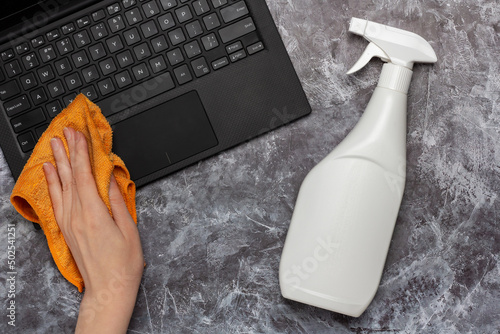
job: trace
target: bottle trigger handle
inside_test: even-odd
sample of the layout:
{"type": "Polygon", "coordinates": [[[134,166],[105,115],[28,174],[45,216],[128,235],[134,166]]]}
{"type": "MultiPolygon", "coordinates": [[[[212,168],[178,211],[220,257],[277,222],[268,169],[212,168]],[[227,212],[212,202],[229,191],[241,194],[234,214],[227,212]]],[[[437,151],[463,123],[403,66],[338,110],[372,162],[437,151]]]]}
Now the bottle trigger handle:
{"type": "Polygon", "coordinates": [[[373,57],[377,57],[384,61],[389,63],[390,59],[382,49],[372,42],[371,41],[359,59],[347,73],[347,74],[351,74],[356,72],[362,69],[373,57]]]}

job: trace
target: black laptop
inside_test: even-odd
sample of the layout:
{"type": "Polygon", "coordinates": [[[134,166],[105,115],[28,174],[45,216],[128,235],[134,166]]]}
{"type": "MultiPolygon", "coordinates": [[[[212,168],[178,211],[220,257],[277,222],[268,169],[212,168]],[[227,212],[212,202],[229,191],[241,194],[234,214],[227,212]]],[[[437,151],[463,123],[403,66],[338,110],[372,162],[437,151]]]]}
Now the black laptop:
{"type": "Polygon", "coordinates": [[[54,117],[66,107],[81,92],[99,106],[113,128],[113,149],[125,162],[135,183],[140,186],[310,113],[310,107],[264,0],[20,0],[3,2],[0,16],[0,145],[13,175],[16,180],[39,138],[54,117]]]}

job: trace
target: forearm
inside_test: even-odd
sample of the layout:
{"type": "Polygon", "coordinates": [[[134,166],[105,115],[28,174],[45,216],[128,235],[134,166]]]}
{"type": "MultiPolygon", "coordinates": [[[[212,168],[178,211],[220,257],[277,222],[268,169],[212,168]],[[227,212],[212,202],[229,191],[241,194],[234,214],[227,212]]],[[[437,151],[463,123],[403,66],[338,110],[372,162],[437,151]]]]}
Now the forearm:
{"type": "Polygon", "coordinates": [[[126,291],[121,289],[114,291],[107,289],[96,292],[90,291],[86,291],[81,303],[78,321],[75,331],[76,334],[85,333],[126,333],[135,304],[138,289],[138,285],[137,288],[130,288],[126,291]]]}

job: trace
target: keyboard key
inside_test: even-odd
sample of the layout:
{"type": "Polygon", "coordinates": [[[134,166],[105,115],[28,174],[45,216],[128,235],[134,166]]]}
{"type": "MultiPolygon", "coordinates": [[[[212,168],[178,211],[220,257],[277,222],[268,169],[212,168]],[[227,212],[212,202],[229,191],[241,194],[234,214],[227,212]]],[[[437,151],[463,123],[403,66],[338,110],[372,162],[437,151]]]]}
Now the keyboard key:
{"type": "Polygon", "coordinates": [[[98,87],[102,96],[108,95],[116,90],[110,78],[108,78],[104,80],[97,83],[98,87]]]}
{"type": "Polygon", "coordinates": [[[190,20],[193,17],[191,12],[188,6],[184,6],[175,10],[175,13],[179,22],[182,23],[183,23],[190,20]]]}
{"type": "Polygon", "coordinates": [[[239,41],[234,43],[233,43],[227,46],[226,45],[226,50],[228,54],[235,52],[242,49],[243,47],[242,43],[239,41]]]}
{"type": "Polygon", "coordinates": [[[143,10],[147,19],[153,16],[158,14],[160,11],[156,3],[157,2],[151,1],[147,3],[142,5],[143,10]]]}
{"type": "Polygon", "coordinates": [[[217,70],[225,66],[229,65],[229,61],[228,61],[227,57],[224,57],[212,62],[212,68],[215,70],[217,70]]]}
{"type": "Polygon", "coordinates": [[[127,19],[129,25],[132,25],[138,23],[142,21],[142,17],[140,13],[138,8],[135,8],[125,13],[125,15],[127,19]]]}
{"type": "Polygon", "coordinates": [[[95,65],[91,65],[91,66],[86,68],[82,71],[83,77],[86,83],[89,83],[98,79],[99,79],[99,75],[97,69],[95,65]]]}
{"type": "Polygon", "coordinates": [[[53,41],[57,39],[61,36],[58,30],[56,29],[55,29],[51,31],[47,33],[46,32],[46,36],[49,42],[53,41]]]}
{"type": "Polygon", "coordinates": [[[82,32],[77,33],[73,35],[73,38],[77,47],[82,47],[90,43],[91,41],[87,31],[83,30],[82,32]]]}
{"type": "Polygon", "coordinates": [[[0,67],[0,82],[3,82],[5,79],[5,77],[2,70],[1,69],[0,67]]]}
{"type": "Polygon", "coordinates": [[[153,73],[157,73],[162,71],[166,69],[167,67],[167,65],[163,56],[161,55],[158,56],[154,58],[149,61],[151,67],[153,71],[153,73]]]}
{"type": "Polygon", "coordinates": [[[55,58],[56,56],[54,48],[52,46],[48,46],[39,50],[39,53],[43,63],[48,62],[55,58]]]}
{"type": "Polygon", "coordinates": [[[121,53],[117,55],[117,59],[120,66],[122,68],[126,67],[132,64],[133,64],[134,61],[130,52],[130,51],[127,50],[127,51],[121,53]]]}
{"type": "Polygon", "coordinates": [[[128,8],[136,4],[136,0],[122,0],[122,4],[124,8],[128,8]]]}
{"type": "Polygon", "coordinates": [[[149,72],[147,68],[146,64],[142,63],[142,64],[136,66],[132,68],[132,73],[133,73],[136,80],[138,81],[146,78],[150,76],[149,72]]]}
{"type": "Polygon", "coordinates": [[[258,42],[248,47],[247,50],[249,55],[252,55],[258,52],[263,50],[264,48],[264,46],[262,42],[258,42]]]}
{"type": "Polygon", "coordinates": [[[89,63],[89,60],[85,51],[86,50],[82,50],[72,55],[73,64],[74,64],[76,68],[80,68],[89,63]]]}
{"type": "Polygon", "coordinates": [[[18,133],[30,128],[33,126],[45,121],[45,117],[43,111],[39,108],[24,114],[15,118],[11,120],[11,124],[14,130],[14,132],[18,133]]]}
{"type": "Polygon", "coordinates": [[[21,68],[18,61],[16,60],[13,61],[5,65],[5,70],[7,74],[8,77],[13,77],[18,75],[21,74],[21,68]]]}
{"type": "Polygon", "coordinates": [[[64,107],[66,107],[73,102],[77,95],[76,93],[72,93],[63,97],[63,102],[64,107]]]}
{"type": "Polygon", "coordinates": [[[0,100],[4,101],[20,93],[20,90],[18,84],[13,80],[6,83],[0,85],[0,100]]]}
{"type": "Polygon", "coordinates": [[[31,98],[35,105],[38,105],[48,100],[48,98],[43,87],[40,87],[30,92],[31,98]]]}
{"type": "Polygon", "coordinates": [[[70,38],[66,38],[62,40],[61,40],[56,43],[56,46],[58,50],[60,55],[62,56],[74,50],[71,42],[69,39],[70,38]]]}
{"type": "Polygon", "coordinates": [[[64,58],[60,60],[59,60],[54,63],[56,70],[59,75],[63,75],[72,71],[72,68],[68,59],[69,58],[64,58]]]}
{"type": "Polygon", "coordinates": [[[191,62],[191,65],[193,69],[194,73],[196,77],[200,77],[210,73],[210,70],[204,57],[202,57],[191,62]]]}
{"type": "Polygon", "coordinates": [[[216,37],[214,33],[210,34],[201,38],[203,44],[206,51],[208,51],[215,48],[219,46],[219,44],[216,37]]]}
{"type": "Polygon", "coordinates": [[[202,53],[200,46],[196,40],[195,41],[188,43],[185,45],[184,46],[185,51],[188,58],[192,58],[202,53]]]}
{"type": "Polygon", "coordinates": [[[104,10],[99,10],[91,14],[93,21],[96,22],[104,18],[105,18],[106,14],[105,14],[104,10]]]}
{"type": "Polygon", "coordinates": [[[76,28],[75,27],[73,23],[69,23],[61,27],[61,30],[64,35],[66,35],[75,31],[76,28]]]}
{"type": "Polygon", "coordinates": [[[214,13],[203,17],[203,19],[204,23],[207,30],[212,30],[220,26],[220,22],[216,14],[214,13]]]}
{"type": "Polygon", "coordinates": [[[188,23],[185,27],[188,34],[191,38],[193,38],[203,33],[203,30],[199,21],[193,21],[195,22],[188,23]]]}
{"type": "Polygon", "coordinates": [[[106,76],[116,71],[117,69],[117,68],[114,61],[113,62],[113,58],[108,58],[108,59],[101,61],[99,64],[101,71],[102,72],[104,76],[106,76]]]}
{"type": "Polygon", "coordinates": [[[107,55],[104,47],[102,43],[97,43],[99,44],[92,45],[89,49],[90,54],[93,60],[97,60],[102,58],[106,56],[107,55]]]}
{"type": "Polygon", "coordinates": [[[161,0],[161,4],[163,9],[166,10],[173,8],[177,6],[177,1],[175,0],[161,0]]]}
{"type": "Polygon", "coordinates": [[[200,0],[193,2],[193,6],[196,14],[199,16],[209,12],[210,9],[206,0],[200,0]]]}
{"type": "Polygon", "coordinates": [[[168,35],[172,45],[174,45],[174,46],[184,42],[186,39],[184,34],[181,28],[179,28],[169,32],[168,35]]]}
{"type": "Polygon", "coordinates": [[[124,71],[115,75],[115,79],[117,83],[119,88],[122,88],[132,84],[132,80],[128,71],[124,71]]]}
{"type": "Polygon", "coordinates": [[[186,83],[192,80],[192,78],[191,74],[187,65],[183,65],[173,70],[179,84],[181,85],[186,83]]]}
{"type": "Polygon", "coordinates": [[[51,83],[47,85],[47,88],[52,98],[55,98],[65,93],[65,91],[61,81],[59,80],[56,81],[51,83]]]}
{"type": "Polygon", "coordinates": [[[244,19],[224,28],[222,28],[219,32],[221,38],[223,43],[226,43],[233,40],[245,35],[251,32],[256,30],[252,17],[247,17],[249,18],[244,19]]]}
{"type": "Polygon", "coordinates": [[[85,16],[77,20],[77,26],[80,28],[82,28],[90,24],[90,20],[88,16],[85,16]]]}
{"type": "Polygon", "coordinates": [[[27,71],[30,70],[39,65],[36,55],[34,52],[32,52],[22,57],[22,60],[24,67],[27,71]]]}
{"type": "Polygon", "coordinates": [[[44,124],[42,125],[37,127],[35,131],[36,138],[40,138],[44,132],[45,132],[49,125],[50,124],[44,124]]]}
{"type": "Polygon", "coordinates": [[[37,71],[38,76],[42,84],[49,81],[52,80],[55,76],[50,65],[46,65],[46,66],[39,68],[37,71]]]}
{"type": "Polygon", "coordinates": [[[9,49],[1,53],[1,57],[3,61],[7,61],[15,57],[14,52],[12,49],[9,49]]]}
{"type": "Polygon", "coordinates": [[[109,35],[108,34],[108,33],[104,23],[100,23],[96,25],[91,27],[91,32],[93,36],[94,40],[98,41],[99,40],[109,35]]]}
{"type": "Polygon", "coordinates": [[[69,91],[75,90],[77,88],[83,85],[79,74],[78,73],[74,73],[66,77],[65,78],[66,86],[67,86],[69,91]]]}
{"type": "Polygon", "coordinates": [[[143,43],[135,47],[134,48],[134,52],[137,60],[140,61],[150,56],[151,54],[151,53],[147,44],[145,43],[143,43]]]}
{"type": "Polygon", "coordinates": [[[240,1],[230,6],[221,9],[220,13],[225,23],[227,23],[233,21],[246,15],[249,13],[248,9],[244,1],[240,1]]]}
{"type": "Polygon", "coordinates": [[[154,22],[155,21],[149,21],[141,25],[141,29],[145,38],[148,38],[158,33],[158,30],[154,22]]]}
{"type": "Polygon", "coordinates": [[[31,40],[31,44],[33,48],[36,48],[43,45],[45,42],[43,36],[39,36],[37,37],[36,37],[31,40]]]}
{"type": "Polygon", "coordinates": [[[53,118],[59,114],[62,110],[62,109],[61,105],[59,101],[56,100],[46,105],[46,109],[50,118],[53,118]]]}
{"type": "Polygon", "coordinates": [[[3,106],[8,116],[10,117],[27,110],[30,108],[30,104],[26,95],[24,95],[7,102],[5,102],[3,106]]]}
{"type": "Polygon", "coordinates": [[[246,54],[244,50],[240,50],[230,55],[231,62],[235,62],[246,57],[246,54]]]}
{"type": "Polygon", "coordinates": [[[119,15],[115,17],[108,20],[108,24],[110,28],[112,33],[114,33],[124,29],[125,28],[125,24],[123,20],[121,15],[119,15]]]}
{"type": "Polygon", "coordinates": [[[103,113],[106,117],[129,108],[139,103],[147,100],[158,95],[173,89],[175,85],[169,72],[156,76],[137,85],[128,88],[118,94],[109,97],[103,100],[99,101],[99,105],[103,113]]]}
{"type": "Polygon", "coordinates": [[[19,136],[18,137],[17,139],[22,151],[26,153],[27,152],[31,151],[34,147],[36,143],[35,144],[35,140],[31,132],[27,132],[19,136]]]}
{"type": "Polygon", "coordinates": [[[119,36],[115,36],[111,38],[106,40],[106,43],[110,52],[113,53],[114,53],[122,49],[123,49],[123,44],[120,37],[119,36]]]}
{"type": "Polygon", "coordinates": [[[129,30],[124,33],[125,40],[127,44],[129,46],[134,44],[140,42],[141,38],[140,38],[138,30],[135,28],[129,30]]]}
{"type": "Polygon", "coordinates": [[[165,36],[161,35],[161,36],[155,38],[151,40],[151,42],[153,49],[156,52],[154,53],[159,53],[167,49],[168,48],[168,44],[166,40],[165,36]]]}
{"type": "Polygon", "coordinates": [[[29,44],[26,42],[25,42],[18,45],[15,47],[16,51],[19,55],[23,54],[29,51],[30,49],[29,44]]]}
{"type": "Polygon", "coordinates": [[[93,86],[89,86],[84,88],[79,92],[86,96],[89,100],[93,101],[97,99],[98,96],[96,90],[95,92],[95,88],[93,86]]]}
{"type": "Polygon", "coordinates": [[[169,63],[173,66],[182,62],[183,60],[184,62],[184,58],[180,49],[178,48],[175,49],[167,53],[167,57],[169,61],[169,63]]]}
{"type": "Polygon", "coordinates": [[[175,23],[173,17],[171,13],[166,13],[168,14],[163,15],[158,18],[158,21],[160,24],[161,29],[165,31],[175,26],[175,23]]]}
{"type": "Polygon", "coordinates": [[[24,90],[29,90],[37,85],[37,82],[35,77],[33,73],[28,73],[20,78],[21,85],[22,85],[24,90]]]}
{"type": "Polygon", "coordinates": [[[115,3],[113,4],[108,6],[107,9],[109,15],[112,15],[120,11],[121,9],[119,3],[115,3]]]}
{"type": "Polygon", "coordinates": [[[214,8],[217,8],[222,6],[226,4],[227,4],[227,0],[212,0],[212,5],[213,3],[214,8]]]}

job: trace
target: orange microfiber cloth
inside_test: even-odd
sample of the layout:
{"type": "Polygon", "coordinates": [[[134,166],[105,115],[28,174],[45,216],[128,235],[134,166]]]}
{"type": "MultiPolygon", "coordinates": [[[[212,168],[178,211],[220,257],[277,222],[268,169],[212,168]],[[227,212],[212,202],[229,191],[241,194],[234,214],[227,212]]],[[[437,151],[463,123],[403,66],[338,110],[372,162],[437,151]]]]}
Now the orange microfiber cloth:
{"type": "Polygon", "coordinates": [[[137,218],[135,204],[135,186],[123,161],[117,156],[111,152],[112,146],[112,129],[98,107],[81,94],[53,120],[36,145],[15,186],[11,195],[11,202],[19,213],[27,219],[40,225],[46,236],[49,248],[56,264],[63,276],[82,292],[85,284],[55,218],[47,184],[43,169],[43,163],[50,162],[56,166],[50,143],[51,138],[58,137],[63,141],[68,155],[68,148],[63,132],[64,127],[70,127],[84,134],[88,142],[90,161],[100,197],[104,202],[112,215],[109,197],[109,187],[111,174],[113,172],[128,209],[136,224],[137,218]]]}

